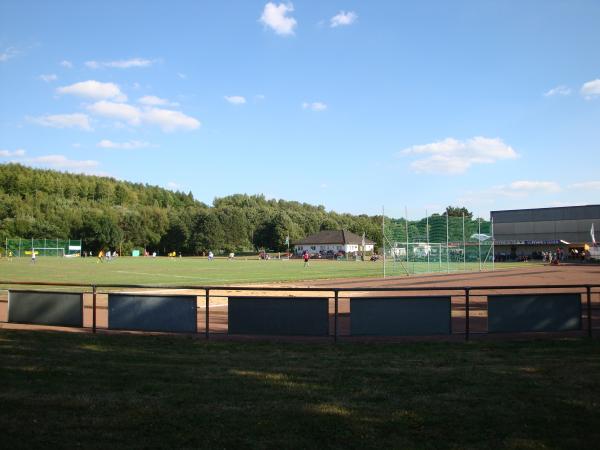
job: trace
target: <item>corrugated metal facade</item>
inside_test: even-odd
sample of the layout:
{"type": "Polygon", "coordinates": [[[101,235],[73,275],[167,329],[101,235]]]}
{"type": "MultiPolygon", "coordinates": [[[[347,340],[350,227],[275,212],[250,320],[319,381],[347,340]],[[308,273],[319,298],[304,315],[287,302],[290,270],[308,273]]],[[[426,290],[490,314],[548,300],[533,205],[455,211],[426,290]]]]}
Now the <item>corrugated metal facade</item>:
{"type": "Polygon", "coordinates": [[[600,230],[600,205],[590,205],[582,206],[547,208],[519,210],[492,211],[491,216],[494,226],[494,237],[499,245],[509,245],[513,244],[528,245],[552,245],[551,241],[563,241],[573,244],[591,243],[590,229],[593,223],[596,230],[600,230]]]}

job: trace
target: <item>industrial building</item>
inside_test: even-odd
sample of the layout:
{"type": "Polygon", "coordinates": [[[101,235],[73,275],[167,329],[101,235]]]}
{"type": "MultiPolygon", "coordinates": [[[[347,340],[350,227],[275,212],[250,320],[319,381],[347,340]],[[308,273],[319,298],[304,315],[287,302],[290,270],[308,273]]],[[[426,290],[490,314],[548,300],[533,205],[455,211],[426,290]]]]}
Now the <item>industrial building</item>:
{"type": "Polygon", "coordinates": [[[584,259],[593,245],[592,230],[600,230],[600,205],[588,205],[584,206],[572,206],[515,210],[491,211],[491,216],[495,246],[496,260],[509,259],[531,258],[536,259],[541,258],[542,252],[556,252],[559,248],[566,259],[584,259]]]}

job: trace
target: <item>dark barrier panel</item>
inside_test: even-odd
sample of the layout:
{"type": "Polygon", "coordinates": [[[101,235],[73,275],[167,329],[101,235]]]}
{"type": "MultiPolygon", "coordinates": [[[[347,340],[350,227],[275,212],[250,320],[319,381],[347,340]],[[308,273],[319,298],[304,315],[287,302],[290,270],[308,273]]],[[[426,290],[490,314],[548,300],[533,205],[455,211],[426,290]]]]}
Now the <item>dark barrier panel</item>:
{"type": "Polygon", "coordinates": [[[328,298],[252,297],[229,297],[228,312],[228,334],[266,335],[293,335],[320,336],[329,335],[328,298]]]}
{"type": "Polygon", "coordinates": [[[8,298],[8,322],[59,326],[78,327],[83,327],[83,297],[81,293],[47,292],[23,291],[9,291],[8,298]]]}
{"type": "Polygon", "coordinates": [[[488,296],[488,332],[512,332],[565,331],[581,329],[581,294],[520,294],[518,295],[498,295],[488,296]]]}
{"type": "Polygon", "coordinates": [[[442,297],[387,297],[351,298],[350,305],[351,335],[397,336],[451,334],[451,299],[447,296],[442,297]]]}
{"type": "Polygon", "coordinates": [[[196,321],[196,296],[151,296],[120,294],[109,294],[108,301],[108,328],[111,329],[170,332],[197,332],[196,321]]]}

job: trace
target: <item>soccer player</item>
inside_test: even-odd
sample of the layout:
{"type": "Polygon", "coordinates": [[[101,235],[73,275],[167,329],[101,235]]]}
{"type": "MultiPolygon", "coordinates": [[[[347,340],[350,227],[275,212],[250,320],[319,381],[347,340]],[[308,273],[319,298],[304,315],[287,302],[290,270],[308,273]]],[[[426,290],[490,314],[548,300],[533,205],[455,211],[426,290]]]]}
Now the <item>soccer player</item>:
{"type": "Polygon", "coordinates": [[[34,249],[32,251],[32,257],[31,261],[33,265],[34,264],[36,263],[36,253],[34,249]]]}
{"type": "Polygon", "coordinates": [[[305,251],[303,255],[304,263],[304,267],[308,267],[309,266],[309,262],[310,256],[308,252],[309,251],[305,251]]]}

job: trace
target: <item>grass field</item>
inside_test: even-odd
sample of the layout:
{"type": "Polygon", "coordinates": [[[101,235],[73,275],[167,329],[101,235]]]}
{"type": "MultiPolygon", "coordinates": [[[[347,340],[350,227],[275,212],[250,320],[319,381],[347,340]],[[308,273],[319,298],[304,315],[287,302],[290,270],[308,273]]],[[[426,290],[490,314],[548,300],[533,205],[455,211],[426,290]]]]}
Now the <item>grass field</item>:
{"type": "Polygon", "coordinates": [[[598,448],[600,437],[600,340],[579,340],[485,343],[337,344],[305,344],[210,342],[182,337],[101,335],[0,330],[0,434],[3,448],[193,448],[373,448],[505,448],[509,449],[598,448]]]}
{"type": "MultiPolygon", "coordinates": [[[[210,262],[205,258],[120,258],[111,262],[97,263],[96,258],[69,258],[41,257],[33,265],[28,258],[15,258],[11,261],[4,259],[0,260],[0,279],[14,281],[38,281],[95,284],[201,285],[205,284],[214,285],[343,278],[368,277],[381,277],[383,273],[383,262],[311,260],[310,267],[305,268],[302,260],[272,260],[266,261],[238,258],[232,261],[225,259],[216,259],[210,262]]],[[[530,267],[536,263],[496,264],[497,269],[516,267],[530,267]]],[[[400,271],[389,263],[388,274],[401,275],[400,271]]],[[[478,262],[466,265],[469,270],[478,270],[478,262]]],[[[452,269],[463,270],[463,264],[456,264],[452,269]]],[[[426,270],[427,264],[422,262],[422,271],[426,270]]]]}

